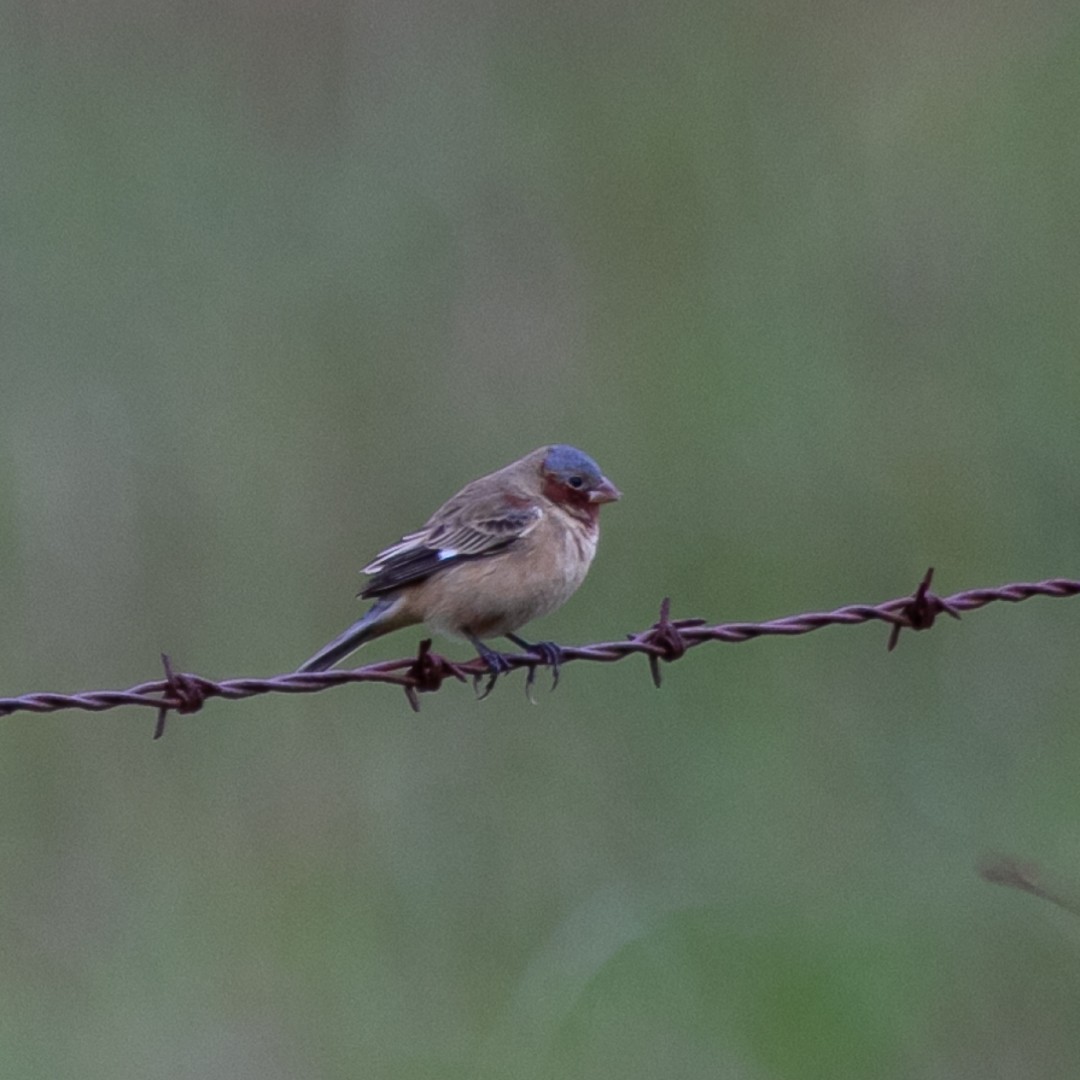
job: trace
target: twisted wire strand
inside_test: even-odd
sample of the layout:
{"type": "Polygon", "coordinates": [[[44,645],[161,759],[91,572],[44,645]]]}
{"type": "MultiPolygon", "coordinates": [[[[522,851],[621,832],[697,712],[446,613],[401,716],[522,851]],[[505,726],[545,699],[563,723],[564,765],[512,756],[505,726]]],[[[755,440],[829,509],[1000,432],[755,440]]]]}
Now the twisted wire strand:
{"type": "MultiPolygon", "coordinates": [[[[855,604],[824,612],[811,612],[760,622],[736,622],[712,625],[699,618],[671,619],[669,599],[662,602],[659,620],[649,628],[620,640],[560,648],[560,662],[581,661],[612,663],[639,654],[647,656],[654,683],[660,685],[660,661],[671,662],[706,642],[740,643],[766,636],[796,636],[831,626],[848,626],[877,621],[890,625],[889,649],[894,648],[902,629],[923,630],[930,628],[941,613],[953,618],[996,602],[1016,603],[1036,596],[1063,598],[1080,595],[1080,581],[1063,578],[967,590],[942,598],[931,592],[932,568],[912,594],[875,605],[855,604]]],[[[20,712],[48,713],[70,709],[98,712],[129,705],[148,707],[157,711],[156,739],[163,733],[168,713],[195,713],[210,698],[237,700],[269,693],[311,693],[350,683],[377,682],[402,687],[414,711],[419,709],[419,693],[438,691],[447,678],[479,684],[490,672],[481,658],[457,664],[431,651],[431,640],[423,641],[416,656],[377,662],[349,670],[282,674],[265,678],[245,677],[215,681],[199,675],[175,672],[167,655],[162,657],[166,677],[121,690],[100,690],[68,694],[43,692],[0,698],[0,717],[20,712]]],[[[549,662],[534,653],[511,653],[504,656],[511,669],[528,668],[527,693],[538,670],[549,662]]]]}

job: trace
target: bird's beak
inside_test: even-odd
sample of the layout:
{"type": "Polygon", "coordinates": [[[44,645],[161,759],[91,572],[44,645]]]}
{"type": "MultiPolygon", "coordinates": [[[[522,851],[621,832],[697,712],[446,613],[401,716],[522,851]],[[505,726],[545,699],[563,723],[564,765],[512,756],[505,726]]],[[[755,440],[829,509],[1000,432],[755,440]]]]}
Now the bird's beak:
{"type": "Polygon", "coordinates": [[[621,492],[604,476],[598,486],[592,489],[589,494],[589,502],[599,504],[617,501],[621,498],[621,492]]]}

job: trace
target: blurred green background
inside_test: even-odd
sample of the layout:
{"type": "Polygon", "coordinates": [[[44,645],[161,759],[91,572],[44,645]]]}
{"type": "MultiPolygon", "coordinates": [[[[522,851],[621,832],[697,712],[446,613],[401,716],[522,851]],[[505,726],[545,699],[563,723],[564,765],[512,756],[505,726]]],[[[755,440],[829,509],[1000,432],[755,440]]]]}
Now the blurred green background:
{"type": "MultiPolygon", "coordinates": [[[[941,591],[1078,572],[1075,482],[1080,462],[1080,9],[1068,4],[734,3],[207,2],[6,3],[0,23],[0,693],[121,687],[156,676],[163,649],[184,669],[219,677],[288,671],[358,615],[356,569],[468,480],[551,440],[580,444],[622,488],[585,589],[530,634],[574,643],[616,637],[651,624],[664,594],[678,615],[742,621],[904,595],[932,563],[941,591]]],[[[1035,600],[906,637],[890,656],[880,626],[695,650],[653,691],[644,662],[567,669],[558,692],[528,706],[517,674],[482,703],[454,684],[412,714],[400,692],[374,686],[210,706],[151,743],[152,716],[134,710],[5,719],[0,752],[0,1076],[24,1078],[737,1078],[1074,1078],[1080,1070],[1080,921],[1029,896],[982,884],[973,867],[986,850],[1019,851],[1080,890],[1077,604],[1035,600]]],[[[371,646],[370,659],[413,651],[412,631],[371,646]]]]}

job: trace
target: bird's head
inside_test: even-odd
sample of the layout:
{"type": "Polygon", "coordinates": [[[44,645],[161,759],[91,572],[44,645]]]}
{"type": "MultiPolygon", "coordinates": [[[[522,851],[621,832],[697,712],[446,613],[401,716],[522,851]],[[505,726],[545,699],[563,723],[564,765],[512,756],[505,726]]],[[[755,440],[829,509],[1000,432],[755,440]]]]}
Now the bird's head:
{"type": "Polygon", "coordinates": [[[604,476],[596,462],[582,451],[567,445],[556,445],[548,447],[540,465],[543,495],[578,516],[595,522],[601,504],[618,500],[621,496],[619,490],[604,476]]]}

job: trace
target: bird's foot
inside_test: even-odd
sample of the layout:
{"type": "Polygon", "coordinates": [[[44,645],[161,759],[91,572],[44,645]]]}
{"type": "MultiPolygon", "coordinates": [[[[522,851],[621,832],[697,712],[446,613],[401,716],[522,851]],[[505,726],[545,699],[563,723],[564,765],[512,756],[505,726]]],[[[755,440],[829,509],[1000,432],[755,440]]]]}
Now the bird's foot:
{"type": "Polygon", "coordinates": [[[499,676],[511,671],[511,665],[506,657],[501,653],[490,648],[478,639],[473,639],[472,643],[476,648],[480,657],[488,668],[489,677],[481,693],[480,686],[482,676],[478,674],[474,676],[474,688],[477,692],[477,699],[482,700],[490,694],[499,676]]]}
{"type": "MultiPolygon", "coordinates": [[[[559,645],[554,642],[546,641],[535,643],[530,643],[513,634],[506,634],[507,638],[524,650],[538,656],[552,671],[552,682],[551,691],[555,690],[558,684],[563,656],[563,651],[559,645]]],[[[537,665],[530,665],[525,687],[526,695],[531,702],[536,703],[531,692],[535,680],[537,665]]]]}

